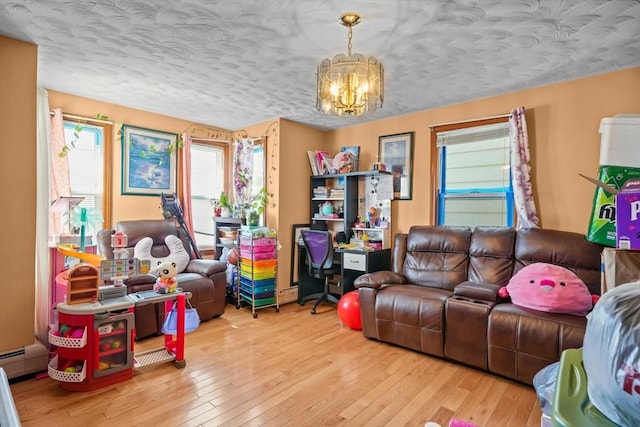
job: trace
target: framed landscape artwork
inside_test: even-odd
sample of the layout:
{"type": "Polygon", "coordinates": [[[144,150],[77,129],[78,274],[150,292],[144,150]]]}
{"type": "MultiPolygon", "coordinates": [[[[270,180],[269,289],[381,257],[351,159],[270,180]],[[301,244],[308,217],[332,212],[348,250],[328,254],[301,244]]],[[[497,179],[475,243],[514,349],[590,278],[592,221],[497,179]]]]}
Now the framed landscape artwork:
{"type": "Polygon", "coordinates": [[[122,127],[122,178],[121,195],[141,195],[158,196],[162,193],[176,193],[176,156],[177,134],[125,125],[122,127]]]}
{"type": "Polygon", "coordinates": [[[412,165],[414,132],[407,132],[407,133],[388,135],[379,137],[379,151],[378,156],[380,162],[386,165],[386,170],[392,172],[393,176],[393,184],[394,200],[412,200],[412,175],[413,169],[412,165]]]}

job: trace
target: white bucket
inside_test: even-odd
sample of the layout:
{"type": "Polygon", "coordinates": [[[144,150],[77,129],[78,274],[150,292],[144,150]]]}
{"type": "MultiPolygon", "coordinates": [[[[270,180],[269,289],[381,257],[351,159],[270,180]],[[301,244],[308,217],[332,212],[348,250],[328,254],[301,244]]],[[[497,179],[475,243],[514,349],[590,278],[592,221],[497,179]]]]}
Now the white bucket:
{"type": "Polygon", "coordinates": [[[600,158],[600,166],[619,166],[640,168],[640,115],[618,115],[611,118],[602,118],[599,131],[601,135],[600,158]]]}

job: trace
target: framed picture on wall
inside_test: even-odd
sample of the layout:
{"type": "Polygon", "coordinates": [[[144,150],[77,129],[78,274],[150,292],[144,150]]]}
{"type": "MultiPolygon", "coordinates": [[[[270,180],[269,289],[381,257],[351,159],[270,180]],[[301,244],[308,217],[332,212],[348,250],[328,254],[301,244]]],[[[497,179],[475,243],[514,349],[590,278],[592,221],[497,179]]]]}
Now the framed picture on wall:
{"type": "Polygon", "coordinates": [[[141,195],[158,196],[162,193],[176,193],[176,156],[177,134],[125,125],[122,126],[122,174],[121,195],[141,195]]]}
{"type": "Polygon", "coordinates": [[[393,188],[395,200],[412,200],[412,178],[413,168],[412,164],[413,152],[413,142],[414,132],[407,132],[407,133],[388,135],[379,137],[379,148],[378,157],[380,162],[386,165],[386,170],[392,172],[393,176],[393,188]]]}

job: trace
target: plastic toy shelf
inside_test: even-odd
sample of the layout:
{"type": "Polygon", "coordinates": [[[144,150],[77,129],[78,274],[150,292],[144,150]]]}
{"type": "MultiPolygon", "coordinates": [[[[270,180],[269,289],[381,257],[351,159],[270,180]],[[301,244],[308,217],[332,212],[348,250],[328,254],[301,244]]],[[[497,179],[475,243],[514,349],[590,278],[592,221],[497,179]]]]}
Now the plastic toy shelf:
{"type": "Polygon", "coordinates": [[[253,317],[258,318],[257,310],[269,307],[275,307],[275,311],[279,313],[279,304],[276,278],[277,274],[277,262],[276,245],[277,241],[275,232],[266,228],[258,228],[256,229],[242,229],[240,236],[240,258],[237,283],[239,297],[237,303],[237,309],[244,303],[251,306],[253,317]]]}

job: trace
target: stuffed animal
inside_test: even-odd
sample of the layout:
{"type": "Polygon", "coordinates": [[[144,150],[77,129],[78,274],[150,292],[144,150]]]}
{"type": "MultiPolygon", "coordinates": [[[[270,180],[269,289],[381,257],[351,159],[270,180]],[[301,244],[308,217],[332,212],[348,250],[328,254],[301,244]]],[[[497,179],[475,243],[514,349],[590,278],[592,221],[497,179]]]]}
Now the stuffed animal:
{"type": "Polygon", "coordinates": [[[349,150],[344,152],[340,152],[333,158],[332,163],[332,173],[342,173],[351,172],[355,171],[355,156],[349,150]]]}
{"type": "Polygon", "coordinates": [[[580,278],[570,270],[556,265],[544,263],[534,263],[523,268],[511,278],[507,286],[500,289],[499,294],[502,298],[510,296],[513,304],[524,307],[546,312],[570,314],[580,316],[585,316],[597,301],[597,296],[592,296],[588,288],[580,278]]]}
{"type": "Polygon", "coordinates": [[[159,262],[156,268],[156,273],[158,277],[154,286],[154,291],[162,294],[171,293],[175,292],[177,288],[177,281],[175,277],[178,273],[177,268],[177,264],[174,262],[159,262]]]}

